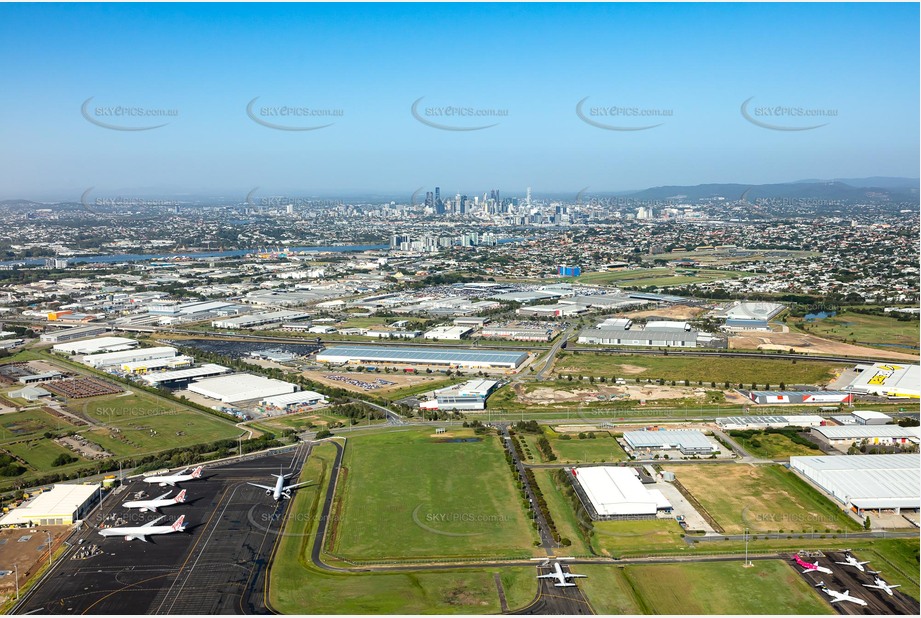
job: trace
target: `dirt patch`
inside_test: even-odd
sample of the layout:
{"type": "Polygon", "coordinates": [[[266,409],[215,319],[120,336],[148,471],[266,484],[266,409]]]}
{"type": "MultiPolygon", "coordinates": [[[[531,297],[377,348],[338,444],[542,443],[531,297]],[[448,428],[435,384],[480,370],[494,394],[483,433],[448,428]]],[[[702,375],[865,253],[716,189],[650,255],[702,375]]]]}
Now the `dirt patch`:
{"type": "Polygon", "coordinates": [[[729,341],[729,349],[755,349],[785,351],[792,349],[796,352],[801,353],[883,358],[916,362],[918,356],[893,351],[870,348],[824,339],[811,334],[795,333],[774,333],[760,332],[758,333],[741,333],[730,336],[729,341]]]}
{"type": "Polygon", "coordinates": [[[585,403],[609,400],[636,400],[640,401],[694,398],[705,400],[707,395],[705,391],[699,387],[684,387],[653,384],[644,384],[612,386],[595,384],[594,386],[570,390],[559,390],[548,387],[538,387],[527,393],[523,388],[515,389],[518,398],[522,403],[532,405],[547,405],[557,403],[567,403],[574,402],[585,403]]]}
{"type": "Polygon", "coordinates": [[[626,364],[620,364],[616,365],[621,371],[621,372],[627,375],[634,375],[642,373],[648,370],[648,368],[634,365],[626,364]]]}

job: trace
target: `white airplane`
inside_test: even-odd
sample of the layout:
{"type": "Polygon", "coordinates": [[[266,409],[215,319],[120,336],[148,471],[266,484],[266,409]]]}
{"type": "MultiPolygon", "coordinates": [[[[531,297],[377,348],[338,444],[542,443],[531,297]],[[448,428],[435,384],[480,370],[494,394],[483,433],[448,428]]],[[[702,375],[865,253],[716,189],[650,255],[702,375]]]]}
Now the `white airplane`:
{"type": "Polygon", "coordinates": [[[281,474],[275,475],[271,475],[277,478],[274,486],[265,485],[249,482],[250,485],[266,490],[266,495],[271,495],[275,501],[279,501],[283,499],[291,499],[291,492],[296,489],[306,486],[315,481],[308,481],[290,485],[286,485],[285,482],[293,474],[281,474]]]}
{"type": "Polygon", "coordinates": [[[576,584],[568,581],[569,579],[576,578],[584,578],[588,576],[584,575],[579,575],[563,571],[559,561],[553,562],[554,572],[537,576],[538,579],[556,579],[557,581],[554,585],[557,587],[567,587],[576,586],[576,584]]]}
{"type": "Polygon", "coordinates": [[[846,552],[845,557],[845,561],[841,562],[837,562],[835,563],[847,566],[853,566],[863,573],[865,570],[863,565],[868,564],[868,561],[858,561],[850,552],[846,552]]]}
{"type": "Polygon", "coordinates": [[[131,527],[116,527],[100,529],[99,534],[104,537],[117,536],[124,536],[125,540],[129,541],[137,539],[147,543],[147,536],[167,534],[178,532],[185,532],[184,515],[183,514],[171,525],[156,526],[155,524],[166,517],[162,516],[141,526],[131,527]]]}
{"type": "Polygon", "coordinates": [[[861,584],[865,587],[883,590],[890,596],[894,596],[893,591],[894,588],[900,587],[900,585],[891,585],[886,582],[881,578],[879,576],[879,572],[870,571],[875,575],[874,584],[861,584]]]}
{"type": "Polygon", "coordinates": [[[818,572],[826,574],[832,574],[831,570],[825,567],[820,566],[817,561],[813,563],[804,560],[798,555],[794,555],[794,560],[799,566],[804,568],[803,573],[818,572]]]}
{"type": "Polygon", "coordinates": [[[140,500],[125,502],[122,506],[129,509],[134,508],[140,509],[141,511],[156,512],[158,508],[186,502],[185,501],[186,491],[184,488],[178,495],[173,498],[167,498],[172,491],[170,491],[154,499],[146,500],[140,500]]]}
{"type": "Polygon", "coordinates": [[[178,483],[199,479],[202,473],[203,467],[199,466],[190,474],[186,474],[189,468],[187,468],[176,474],[170,475],[152,476],[144,478],[144,482],[151,483],[156,483],[161,486],[174,486],[178,483]]]}
{"type": "Polygon", "coordinates": [[[831,597],[830,603],[835,603],[845,601],[854,603],[862,606],[866,606],[867,602],[859,598],[850,595],[848,589],[843,592],[837,592],[830,589],[826,586],[824,582],[821,582],[815,586],[820,587],[822,591],[830,597],[831,597]]]}

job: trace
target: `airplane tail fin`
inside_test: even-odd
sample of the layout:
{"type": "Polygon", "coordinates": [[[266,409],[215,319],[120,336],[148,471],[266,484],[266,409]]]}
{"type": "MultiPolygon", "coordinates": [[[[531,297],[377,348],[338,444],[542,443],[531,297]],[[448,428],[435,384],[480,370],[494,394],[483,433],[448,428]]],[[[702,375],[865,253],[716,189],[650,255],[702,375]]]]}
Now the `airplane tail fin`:
{"type": "Polygon", "coordinates": [[[204,467],[200,466],[193,471],[191,476],[196,479],[201,477],[202,472],[203,468],[204,467]]]}
{"type": "Polygon", "coordinates": [[[186,490],[183,489],[176,497],[174,500],[177,503],[183,503],[185,502],[186,490]]]}
{"type": "Polygon", "coordinates": [[[171,525],[172,531],[180,531],[184,530],[184,515],[182,515],[171,525]]]}

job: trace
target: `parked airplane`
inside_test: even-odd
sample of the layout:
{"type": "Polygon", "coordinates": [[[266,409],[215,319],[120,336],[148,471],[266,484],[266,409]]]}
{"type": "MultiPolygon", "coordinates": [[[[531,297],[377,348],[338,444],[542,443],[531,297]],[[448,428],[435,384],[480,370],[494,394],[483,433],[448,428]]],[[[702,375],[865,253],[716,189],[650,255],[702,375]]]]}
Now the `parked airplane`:
{"type": "Polygon", "coordinates": [[[576,584],[568,581],[569,579],[576,578],[584,578],[588,576],[584,575],[579,575],[563,571],[559,561],[553,562],[554,572],[536,576],[540,579],[556,579],[557,581],[554,585],[557,587],[567,587],[576,586],[576,584]]]}
{"type": "Polygon", "coordinates": [[[182,532],[185,530],[184,515],[181,515],[172,525],[155,526],[156,523],[166,517],[162,516],[153,521],[140,526],[132,527],[116,527],[100,529],[99,534],[104,537],[117,536],[124,536],[125,540],[129,541],[137,539],[147,543],[147,536],[167,534],[178,532],[182,532]]]}
{"type": "Polygon", "coordinates": [[[845,561],[841,562],[837,562],[835,563],[847,566],[853,566],[863,573],[865,570],[863,565],[868,564],[868,561],[859,561],[849,552],[845,552],[845,561]]]}
{"type": "Polygon", "coordinates": [[[139,500],[126,502],[122,506],[130,509],[136,508],[142,511],[157,512],[157,508],[183,503],[185,502],[186,490],[183,489],[178,495],[173,498],[167,498],[172,491],[170,491],[154,499],[146,500],[139,500]]]}
{"type": "Polygon", "coordinates": [[[283,499],[291,499],[291,491],[305,486],[315,482],[311,481],[289,485],[285,485],[285,481],[293,474],[281,474],[275,475],[271,475],[277,478],[274,486],[268,486],[250,482],[250,485],[266,490],[266,495],[271,495],[276,502],[283,499]]]}
{"type": "Polygon", "coordinates": [[[844,592],[837,592],[830,589],[826,586],[824,582],[821,582],[815,586],[818,587],[831,598],[830,602],[833,603],[844,601],[855,603],[862,606],[866,606],[867,602],[861,599],[849,595],[849,590],[845,590],[844,592]]]}
{"type": "Polygon", "coordinates": [[[170,475],[152,476],[144,478],[144,482],[151,483],[157,483],[161,486],[174,486],[178,483],[199,479],[202,473],[203,467],[199,466],[190,474],[186,474],[189,468],[187,468],[176,474],[170,475]]]}
{"type": "Polygon", "coordinates": [[[900,585],[891,585],[886,582],[881,578],[879,576],[879,571],[869,571],[875,576],[874,580],[874,584],[863,584],[863,586],[869,588],[873,588],[883,590],[890,596],[894,596],[893,591],[894,588],[900,587],[900,585]]]}
{"type": "Polygon", "coordinates": [[[832,574],[832,571],[828,568],[820,566],[817,561],[813,563],[804,560],[798,555],[794,555],[795,562],[801,567],[805,569],[802,573],[818,572],[826,574],[832,574]]]}

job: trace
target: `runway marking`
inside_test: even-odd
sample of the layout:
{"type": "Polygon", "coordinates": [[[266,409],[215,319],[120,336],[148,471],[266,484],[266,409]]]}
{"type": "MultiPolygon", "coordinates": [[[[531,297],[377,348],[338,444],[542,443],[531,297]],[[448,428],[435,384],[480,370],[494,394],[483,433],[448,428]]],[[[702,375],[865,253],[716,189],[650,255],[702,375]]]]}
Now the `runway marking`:
{"type": "Polygon", "coordinates": [[[94,607],[101,602],[114,595],[124,591],[130,588],[162,577],[166,577],[171,575],[175,575],[175,573],[168,573],[149,578],[123,587],[113,591],[102,597],[86,608],[84,610],[81,614],[85,615],[94,607]]]}

